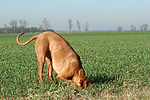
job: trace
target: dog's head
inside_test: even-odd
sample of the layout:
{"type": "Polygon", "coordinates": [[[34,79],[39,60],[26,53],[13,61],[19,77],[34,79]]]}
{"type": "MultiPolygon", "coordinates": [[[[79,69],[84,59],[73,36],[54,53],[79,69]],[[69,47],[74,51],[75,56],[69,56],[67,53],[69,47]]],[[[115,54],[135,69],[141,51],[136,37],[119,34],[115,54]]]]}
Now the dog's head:
{"type": "Polygon", "coordinates": [[[87,76],[86,78],[85,73],[83,69],[80,69],[78,75],[78,76],[73,79],[74,83],[81,89],[84,89],[86,87],[91,87],[92,85],[92,84],[88,78],[87,80],[87,76]]]}

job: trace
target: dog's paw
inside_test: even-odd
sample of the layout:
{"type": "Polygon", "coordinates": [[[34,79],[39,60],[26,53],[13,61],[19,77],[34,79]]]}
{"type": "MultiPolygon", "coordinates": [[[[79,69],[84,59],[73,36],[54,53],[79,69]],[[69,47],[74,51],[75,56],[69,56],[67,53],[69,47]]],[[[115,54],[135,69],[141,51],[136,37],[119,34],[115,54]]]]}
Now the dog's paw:
{"type": "Polygon", "coordinates": [[[42,83],[42,78],[38,76],[39,83],[43,84],[42,83]]]}

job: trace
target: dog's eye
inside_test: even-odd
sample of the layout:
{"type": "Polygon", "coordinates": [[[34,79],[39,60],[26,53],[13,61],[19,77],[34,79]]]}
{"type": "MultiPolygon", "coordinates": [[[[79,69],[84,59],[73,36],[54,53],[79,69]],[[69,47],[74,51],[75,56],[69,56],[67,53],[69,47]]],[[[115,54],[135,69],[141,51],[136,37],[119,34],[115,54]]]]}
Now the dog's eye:
{"type": "Polygon", "coordinates": [[[81,83],[81,88],[83,85],[83,80],[81,83]]]}

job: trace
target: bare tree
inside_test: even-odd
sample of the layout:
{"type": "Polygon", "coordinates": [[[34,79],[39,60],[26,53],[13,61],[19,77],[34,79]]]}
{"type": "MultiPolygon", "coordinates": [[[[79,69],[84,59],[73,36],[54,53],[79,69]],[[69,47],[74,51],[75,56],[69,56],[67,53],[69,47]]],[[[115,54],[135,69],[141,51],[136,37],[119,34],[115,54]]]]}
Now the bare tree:
{"type": "Polygon", "coordinates": [[[146,31],[148,28],[148,24],[143,24],[143,29],[146,31]]]}
{"type": "Polygon", "coordinates": [[[140,30],[143,31],[143,25],[139,25],[141,26],[138,28],[142,29],[140,30]]]}
{"type": "Polygon", "coordinates": [[[132,32],[134,28],[134,25],[132,25],[130,26],[131,30],[132,32]]]}
{"type": "Polygon", "coordinates": [[[9,22],[10,26],[12,26],[13,32],[15,33],[16,32],[17,24],[18,24],[17,20],[11,20],[10,24],[9,22]]]}
{"type": "Polygon", "coordinates": [[[69,19],[68,24],[69,22],[69,31],[70,33],[73,25],[72,22],[72,19],[69,19]]]}
{"type": "Polygon", "coordinates": [[[77,19],[77,24],[79,31],[80,33],[81,31],[80,24],[78,20],[77,19]]]}
{"type": "Polygon", "coordinates": [[[5,34],[8,33],[8,26],[5,24],[4,23],[5,28],[4,32],[5,34]]]}
{"type": "Polygon", "coordinates": [[[118,31],[120,31],[124,28],[121,26],[119,26],[117,27],[118,31]]]}
{"type": "Polygon", "coordinates": [[[85,31],[86,32],[87,32],[89,27],[89,23],[87,22],[84,27],[85,31]]]}
{"type": "Polygon", "coordinates": [[[29,22],[26,20],[21,19],[19,20],[21,31],[22,32],[23,32],[25,28],[29,25],[29,22]]]}
{"type": "Polygon", "coordinates": [[[43,29],[44,27],[47,31],[49,27],[51,27],[49,23],[50,21],[47,20],[47,18],[43,18],[45,19],[42,21],[43,24],[39,26],[43,26],[43,29]]]}

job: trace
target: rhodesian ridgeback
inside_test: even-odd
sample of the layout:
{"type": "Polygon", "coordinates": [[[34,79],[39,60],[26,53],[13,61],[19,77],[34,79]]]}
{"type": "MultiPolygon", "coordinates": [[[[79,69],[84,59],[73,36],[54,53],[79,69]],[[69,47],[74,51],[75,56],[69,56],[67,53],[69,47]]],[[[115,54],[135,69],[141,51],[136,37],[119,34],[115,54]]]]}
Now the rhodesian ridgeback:
{"type": "Polygon", "coordinates": [[[48,76],[50,80],[54,83],[52,72],[53,70],[58,74],[56,78],[73,86],[76,88],[84,89],[86,86],[91,87],[92,85],[92,84],[87,78],[85,75],[85,72],[82,66],[81,61],[79,56],[74,50],[71,46],[63,37],[58,34],[54,32],[46,31],[48,32],[44,32],[38,35],[36,35],[32,37],[27,41],[23,43],[22,44],[19,40],[19,37],[25,33],[23,33],[17,36],[16,40],[19,45],[25,45],[31,42],[32,40],[37,39],[35,43],[35,48],[37,56],[38,62],[38,69],[39,67],[38,74],[38,79],[41,84],[42,84],[42,77],[43,69],[45,61],[46,60],[48,68],[47,76],[48,76]]]}

